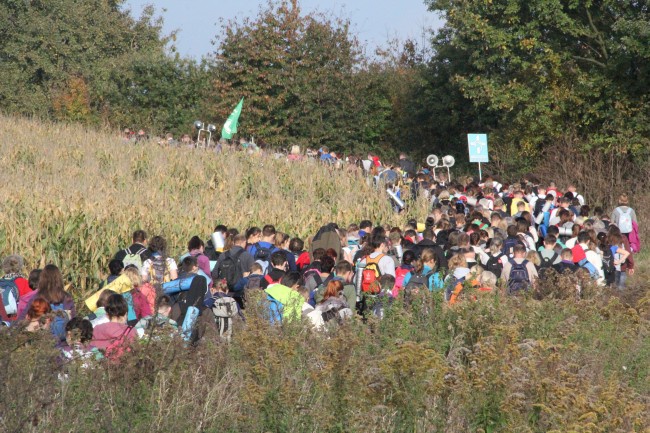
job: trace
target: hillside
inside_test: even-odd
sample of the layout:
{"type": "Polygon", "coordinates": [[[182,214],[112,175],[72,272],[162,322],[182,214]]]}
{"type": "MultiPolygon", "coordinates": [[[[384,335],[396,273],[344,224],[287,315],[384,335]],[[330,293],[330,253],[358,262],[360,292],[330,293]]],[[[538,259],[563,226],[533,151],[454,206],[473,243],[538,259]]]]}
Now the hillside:
{"type": "MultiPolygon", "coordinates": [[[[449,307],[438,292],[421,294],[408,307],[397,301],[386,307],[384,320],[357,318],[323,333],[313,332],[300,322],[271,326],[254,297],[247,305],[245,323],[238,322],[230,345],[206,337],[198,347],[189,348],[175,340],[143,340],[117,364],[105,362],[89,367],[82,363],[63,366],[47,335],[29,334],[14,328],[0,330],[0,432],[108,431],[153,432],[464,432],[646,432],[650,430],[650,297],[647,288],[646,258],[642,257],[640,270],[624,293],[585,285],[579,297],[573,282],[559,277],[529,296],[473,293],[457,305],[449,307]]],[[[292,165],[284,161],[238,154],[216,155],[210,152],[127,144],[113,137],[75,127],[0,118],[3,199],[0,214],[0,245],[3,255],[14,252],[25,255],[28,268],[51,260],[60,266],[76,298],[93,289],[115,249],[126,244],[130,232],[137,227],[167,236],[175,254],[182,252],[188,238],[196,233],[206,237],[217,222],[244,228],[269,222],[290,233],[307,237],[321,224],[332,220],[345,224],[365,217],[402,226],[406,217],[393,214],[385,199],[360,178],[310,163],[292,165]]]]}
{"type": "MultiPolygon", "coordinates": [[[[141,227],[151,235],[162,234],[167,238],[171,254],[178,256],[185,251],[187,240],[195,234],[206,239],[218,223],[243,230],[254,225],[271,224],[293,236],[313,236],[320,225],[334,221],[344,226],[367,218],[392,224],[402,224],[406,216],[397,217],[391,210],[386,196],[368,185],[364,179],[342,171],[333,172],[316,163],[292,163],[267,157],[256,157],[239,153],[215,154],[210,151],[161,147],[153,143],[138,145],[123,142],[119,137],[99,133],[76,126],[33,122],[0,117],[0,151],[4,169],[0,174],[5,199],[0,206],[0,250],[3,254],[18,253],[24,256],[29,267],[44,262],[53,262],[63,268],[75,294],[84,293],[98,284],[105,274],[108,262],[118,248],[128,246],[131,232],[141,227]]],[[[411,210],[422,219],[426,214],[426,207],[411,210]]]]}

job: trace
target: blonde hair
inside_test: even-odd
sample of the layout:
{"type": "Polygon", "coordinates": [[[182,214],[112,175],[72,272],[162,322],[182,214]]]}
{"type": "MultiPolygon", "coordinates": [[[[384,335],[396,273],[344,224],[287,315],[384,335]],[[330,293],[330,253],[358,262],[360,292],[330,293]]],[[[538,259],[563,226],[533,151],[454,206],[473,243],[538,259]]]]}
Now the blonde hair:
{"type": "Polygon", "coordinates": [[[299,145],[293,145],[291,148],[290,153],[293,155],[299,155],[301,153],[299,145]]]}
{"type": "Polygon", "coordinates": [[[540,266],[541,262],[541,260],[539,254],[535,251],[529,251],[526,256],[526,259],[532,263],[536,266],[540,266]]]}
{"type": "Polygon", "coordinates": [[[618,200],[618,204],[622,206],[626,206],[629,205],[629,199],[627,194],[625,193],[624,193],[620,195],[618,200]]]}
{"type": "Polygon", "coordinates": [[[131,281],[134,287],[136,288],[142,285],[142,277],[140,273],[137,268],[133,267],[128,267],[124,269],[122,273],[128,277],[131,281]]]}
{"type": "Polygon", "coordinates": [[[467,262],[465,257],[461,254],[455,254],[448,262],[448,267],[449,271],[452,271],[460,267],[467,267],[467,262]]]}

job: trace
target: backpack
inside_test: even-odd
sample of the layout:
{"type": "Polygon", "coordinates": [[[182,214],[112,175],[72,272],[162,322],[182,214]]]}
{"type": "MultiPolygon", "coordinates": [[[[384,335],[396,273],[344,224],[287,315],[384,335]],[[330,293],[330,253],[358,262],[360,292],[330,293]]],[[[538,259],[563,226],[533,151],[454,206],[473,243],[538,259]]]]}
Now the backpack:
{"type": "Polygon", "coordinates": [[[514,294],[523,290],[529,290],[531,282],[527,268],[528,260],[524,260],[521,264],[518,263],[513,260],[509,260],[512,266],[510,273],[507,285],[509,294],[514,294]]]}
{"type": "Polygon", "coordinates": [[[603,249],[603,268],[606,284],[610,285],[614,283],[616,274],[615,257],[614,251],[618,248],[615,246],[611,246],[603,249]]]}
{"type": "Polygon", "coordinates": [[[245,250],[241,248],[236,254],[232,255],[230,250],[225,253],[224,259],[220,264],[217,270],[217,279],[225,279],[229,290],[232,290],[237,282],[243,277],[240,261],[240,257],[245,250]]]}
{"type": "Polygon", "coordinates": [[[6,315],[9,316],[16,315],[18,306],[19,299],[19,295],[18,288],[15,282],[15,278],[10,279],[8,278],[2,278],[0,281],[0,290],[2,294],[2,301],[6,315]]]}
{"type": "Polygon", "coordinates": [[[622,234],[627,234],[633,231],[632,218],[632,209],[628,207],[626,211],[622,211],[620,207],[616,209],[619,215],[618,226],[622,234]]]}
{"type": "Polygon", "coordinates": [[[406,275],[412,271],[412,267],[405,265],[401,265],[396,269],[395,274],[395,283],[394,288],[399,289],[401,289],[404,285],[403,283],[406,275]]]}
{"type": "Polygon", "coordinates": [[[549,258],[544,258],[540,251],[538,254],[540,258],[540,264],[539,269],[544,269],[551,268],[555,262],[557,260],[558,256],[557,252],[554,251],[553,255],[549,258]]]}
{"type": "Polygon", "coordinates": [[[57,338],[57,342],[64,341],[66,338],[66,332],[65,328],[67,323],[70,319],[69,315],[65,309],[63,301],[62,303],[56,304],[50,304],[53,314],[53,319],[50,325],[50,330],[53,335],[57,338]]]}
{"type": "Polygon", "coordinates": [[[546,199],[544,198],[538,198],[535,203],[535,206],[533,212],[533,216],[536,217],[542,212],[544,207],[546,203],[546,199]]]}
{"type": "Polygon", "coordinates": [[[161,290],[162,284],[171,281],[171,277],[166,261],[161,254],[156,254],[151,257],[151,265],[149,271],[150,282],[157,290],[161,290]]]}
{"type": "Polygon", "coordinates": [[[579,267],[586,269],[589,273],[591,278],[595,280],[597,280],[600,276],[598,271],[594,265],[585,258],[584,258],[577,263],[579,267]]]}
{"type": "Polygon", "coordinates": [[[452,275],[450,280],[446,283],[445,296],[445,300],[449,302],[454,292],[459,293],[466,280],[466,277],[457,278],[452,275]],[[460,290],[456,291],[459,285],[461,286],[460,290]]]}
{"type": "Polygon", "coordinates": [[[220,337],[223,337],[229,340],[232,334],[232,318],[236,316],[239,312],[238,305],[235,299],[228,296],[216,298],[212,311],[215,317],[216,322],[220,337]]]}
{"type": "Polygon", "coordinates": [[[517,245],[523,245],[525,248],[526,246],[521,240],[519,237],[513,238],[508,237],[504,240],[502,252],[510,258],[514,257],[514,247],[517,245]]]}
{"type": "Polygon", "coordinates": [[[501,278],[503,268],[503,264],[501,263],[501,259],[505,254],[501,253],[496,256],[491,255],[485,266],[485,270],[493,273],[497,278],[501,278]]]}
{"type": "Polygon", "coordinates": [[[147,250],[145,248],[141,248],[139,251],[134,254],[128,248],[124,250],[125,256],[123,260],[122,260],[124,268],[130,265],[135,266],[139,271],[142,267],[143,263],[141,254],[147,250]]]}
{"type": "Polygon", "coordinates": [[[412,275],[408,283],[404,289],[406,292],[410,292],[414,290],[425,289],[429,290],[429,278],[435,273],[434,269],[425,274],[412,274],[412,275]]]}
{"type": "Polygon", "coordinates": [[[323,282],[321,275],[321,273],[317,268],[313,267],[309,268],[304,272],[303,277],[303,281],[307,282],[310,276],[311,277],[313,278],[316,284],[316,287],[319,287],[323,282]]]}
{"type": "Polygon", "coordinates": [[[366,265],[362,272],[361,288],[363,292],[368,293],[375,294],[379,293],[375,286],[371,287],[372,283],[379,280],[380,275],[381,277],[381,272],[379,268],[379,262],[384,256],[384,254],[380,254],[373,259],[368,256],[366,258],[366,265]]]}
{"type": "Polygon", "coordinates": [[[255,276],[249,276],[246,284],[244,288],[245,291],[250,290],[258,290],[261,288],[260,285],[262,277],[263,276],[257,275],[253,275],[255,276]]]}
{"type": "Polygon", "coordinates": [[[265,274],[268,273],[270,266],[270,260],[272,252],[271,248],[261,246],[259,242],[254,244],[255,248],[256,248],[254,258],[255,261],[262,265],[265,274]]]}

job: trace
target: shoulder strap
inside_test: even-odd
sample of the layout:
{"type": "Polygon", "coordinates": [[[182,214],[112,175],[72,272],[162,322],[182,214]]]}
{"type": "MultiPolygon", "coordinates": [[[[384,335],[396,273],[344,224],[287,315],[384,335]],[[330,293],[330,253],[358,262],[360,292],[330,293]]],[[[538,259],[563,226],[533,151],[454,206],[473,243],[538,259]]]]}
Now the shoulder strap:
{"type": "Polygon", "coordinates": [[[127,249],[124,249],[124,251],[127,256],[132,254],[129,248],[125,248],[127,249]]]}
{"type": "Polygon", "coordinates": [[[140,255],[145,252],[146,252],[147,249],[146,248],[142,248],[135,254],[140,255]]]}
{"type": "MultiPolygon", "coordinates": [[[[245,250],[246,249],[242,248],[232,257],[234,261],[238,261],[240,257],[245,251],[245,250]]],[[[230,253],[230,250],[229,251],[230,253]]]]}
{"type": "Polygon", "coordinates": [[[366,265],[370,264],[370,263],[374,264],[378,264],[380,260],[384,257],[384,254],[382,253],[377,256],[378,257],[372,258],[369,257],[371,256],[367,256],[366,261],[366,265]]]}

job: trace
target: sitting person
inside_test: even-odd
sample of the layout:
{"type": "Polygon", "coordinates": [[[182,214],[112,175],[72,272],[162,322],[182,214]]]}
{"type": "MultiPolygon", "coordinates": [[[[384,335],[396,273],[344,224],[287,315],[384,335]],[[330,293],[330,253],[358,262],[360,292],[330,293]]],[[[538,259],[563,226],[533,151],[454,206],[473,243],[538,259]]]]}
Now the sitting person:
{"type": "Polygon", "coordinates": [[[128,305],[123,296],[119,294],[112,294],[107,300],[104,306],[109,322],[101,324],[94,328],[91,344],[100,350],[104,352],[107,357],[112,358],[116,358],[123,354],[126,346],[134,340],[137,334],[132,327],[127,326],[128,305]]]}

